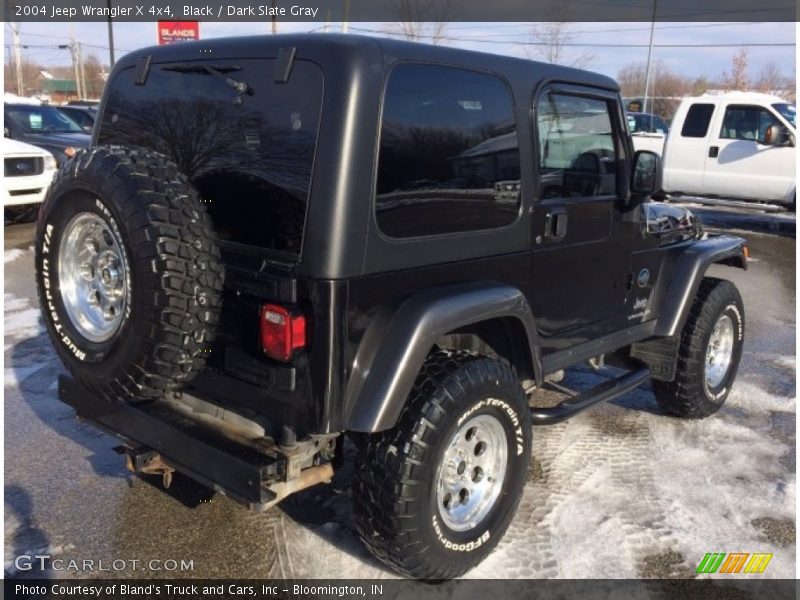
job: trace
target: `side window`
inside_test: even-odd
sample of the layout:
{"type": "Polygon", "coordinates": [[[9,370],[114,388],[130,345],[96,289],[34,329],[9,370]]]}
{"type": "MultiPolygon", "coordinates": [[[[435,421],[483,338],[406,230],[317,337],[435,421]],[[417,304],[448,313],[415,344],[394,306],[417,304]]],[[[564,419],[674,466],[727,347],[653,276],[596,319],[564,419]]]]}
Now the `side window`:
{"type": "Polygon", "coordinates": [[[378,225],[385,234],[399,238],[442,234],[500,227],[512,223],[519,213],[520,193],[520,166],[512,94],[499,77],[462,69],[431,65],[400,64],[392,70],[386,92],[381,133],[376,192],[376,217],[378,225]]]}
{"type": "Polygon", "coordinates": [[[698,103],[692,105],[688,110],[681,132],[681,137],[703,138],[706,136],[714,110],[714,104],[702,104],[698,103]]]}
{"type": "Polygon", "coordinates": [[[763,107],[748,105],[731,105],[726,108],[721,131],[720,137],[726,139],[750,140],[755,141],[764,140],[767,128],[772,125],[780,125],[778,119],[769,111],[763,107]]]}
{"type": "Polygon", "coordinates": [[[542,192],[544,197],[588,197],[616,195],[617,155],[610,112],[611,104],[604,100],[551,92],[541,97],[537,110],[537,123],[539,140],[542,192]]]}

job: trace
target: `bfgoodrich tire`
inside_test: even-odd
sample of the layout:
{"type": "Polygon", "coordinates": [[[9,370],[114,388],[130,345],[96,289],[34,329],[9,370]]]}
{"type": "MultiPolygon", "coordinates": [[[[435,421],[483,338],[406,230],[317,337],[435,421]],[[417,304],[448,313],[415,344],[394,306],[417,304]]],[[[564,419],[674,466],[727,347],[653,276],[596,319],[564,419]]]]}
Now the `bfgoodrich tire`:
{"type": "Polygon", "coordinates": [[[653,381],[653,390],[658,403],[668,414],[688,418],[701,418],[711,415],[720,409],[728,396],[737,373],[743,346],[745,322],[745,315],[741,297],[735,285],[729,281],[708,277],[703,279],[681,334],[675,380],[670,382],[653,381]]]}
{"type": "Polygon", "coordinates": [[[512,368],[503,362],[471,354],[438,352],[428,357],[394,429],[367,437],[360,455],[354,487],[354,507],[356,527],[362,540],[374,555],[393,569],[408,576],[423,579],[444,579],[459,576],[482,561],[502,538],[517,508],[524,484],[531,453],[531,419],[524,393],[512,368]]]}
{"type": "Polygon", "coordinates": [[[187,381],[201,367],[212,340],[221,302],[223,271],[209,218],[190,183],[166,157],[147,151],[108,146],[83,150],[60,168],[44,203],[37,226],[35,263],[37,287],[45,324],[58,354],[72,375],[87,388],[109,400],[142,400],[155,398],[187,381]]]}

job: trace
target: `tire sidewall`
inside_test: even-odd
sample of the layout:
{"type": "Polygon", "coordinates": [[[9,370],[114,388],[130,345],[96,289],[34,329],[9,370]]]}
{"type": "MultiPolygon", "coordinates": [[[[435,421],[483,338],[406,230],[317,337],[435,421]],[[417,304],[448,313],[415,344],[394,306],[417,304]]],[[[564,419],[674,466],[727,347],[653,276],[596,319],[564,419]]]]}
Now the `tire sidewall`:
{"type": "Polygon", "coordinates": [[[527,406],[520,406],[521,390],[517,393],[500,387],[485,384],[469,390],[462,398],[457,410],[453,413],[448,426],[441,428],[436,444],[431,448],[431,459],[427,479],[430,483],[430,501],[424,504],[424,520],[430,525],[429,538],[430,546],[442,560],[462,560],[465,555],[475,553],[485,556],[498,543],[508,526],[517,508],[525,482],[531,450],[531,438],[530,423],[525,417],[527,406]],[[469,420],[480,415],[490,415],[500,422],[505,431],[508,457],[505,475],[501,491],[490,511],[475,528],[464,531],[456,531],[447,526],[442,518],[438,507],[437,494],[438,475],[445,451],[456,431],[469,420]]]}
{"type": "Polygon", "coordinates": [[[36,273],[45,323],[52,336],[60,356],[78,370],[91,365],[93,375],[99,375],[106,370],[103,366],[113,370],[119,360],[124,361],[129,358],[125,349],[132,350],[132,344],[122,344],[121,340],[129,340],[139,336],[132,324],[135,311],[136,284],[128,241],[119,223],[123,223],[116,205],[98,191],[82,185],[71,185],[56,197],[48,198],[39,220],[36,253],[36,273]],[[89,212],[103,220],[115,234],[120,243],[129,294],[122,323],[110,338],[102,342],[96,342],[86,339],[73,324],[65,308],[60,289],[59,272],[60,246],[68,224],[75,215],[89,212]]]}
{"type": "Polygon", "coordinates": [[[701,368],[703,392],[709,402],[721,405],[725,400],[736,377],[743,347],[744,335],[744,319],[743,308],[737,299],[725,298],[715,304],[711,327],[704,339],[703,361],[701,368]],[[709,387],[706,377],[705,355],[711,340],[714,328],[719,319],[724,316],[728,316],[733,323],[734,329],[733,351],[727,373],[721,382],[716,387],[709,387]]]}

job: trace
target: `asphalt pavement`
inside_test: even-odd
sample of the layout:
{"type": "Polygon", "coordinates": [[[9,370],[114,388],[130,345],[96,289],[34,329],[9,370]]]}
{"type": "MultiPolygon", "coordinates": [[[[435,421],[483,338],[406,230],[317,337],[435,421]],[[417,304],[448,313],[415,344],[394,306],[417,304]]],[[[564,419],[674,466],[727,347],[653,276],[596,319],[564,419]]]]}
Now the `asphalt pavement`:
{"type": "MultiPolygon", "coordinates": [[[[741,289],[746,310],[746,338],[740,374],[724,409],[702,422],[681,420],[661,414],[648,387],[591,409],[562,424],[534,429],[534,456],[519,511],[501,545],[470,577],[692,577],[707,552],[768,552],[774,555],[762,577],[795,578],[795,398],[796,394],[795,299],[795,237],[746,232],[752,259],[749,271],[714,266],[714,274],[732,279],[741,289]]],[[[393,577],[359,543],[353,528],[349,491],[351,464],[338,472],[332,484],[304,491],[264,514],[253,514],[234,502],[179,477],[166,492],[157,481],[131,476],[113,450],[117,440],[76,419],[72,410],[57,401],[56,378],[63,370],[41,325],[33,280],[32,225],[5,227],[5,575],[19,577],[127,576],[132,577],[393,577]],[[43,571],[16,557],[42,553],[62,560],[60,572],[48,561],[43,571]]],[[[575,389],[609,375],[583,368],[570,371],[558,386],[575,389]]],[[[738,216],[728,225],[743,230],[738,216]]]]}

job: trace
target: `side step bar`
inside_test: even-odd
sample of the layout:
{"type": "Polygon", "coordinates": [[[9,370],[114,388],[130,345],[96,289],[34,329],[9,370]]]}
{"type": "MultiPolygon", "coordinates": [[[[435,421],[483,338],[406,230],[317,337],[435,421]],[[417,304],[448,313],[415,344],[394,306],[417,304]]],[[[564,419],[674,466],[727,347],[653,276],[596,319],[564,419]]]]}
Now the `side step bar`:
{"type": "Polygon", "coordinates": [[[544,408],[531,408],[532,425],[548,425],[561,422],[597,403],[611,400],[637,388],[650,378],[650,371],[646,367],[626,374],[618,378],[604,382],[569,399],[554,407],[544,408]]]}

